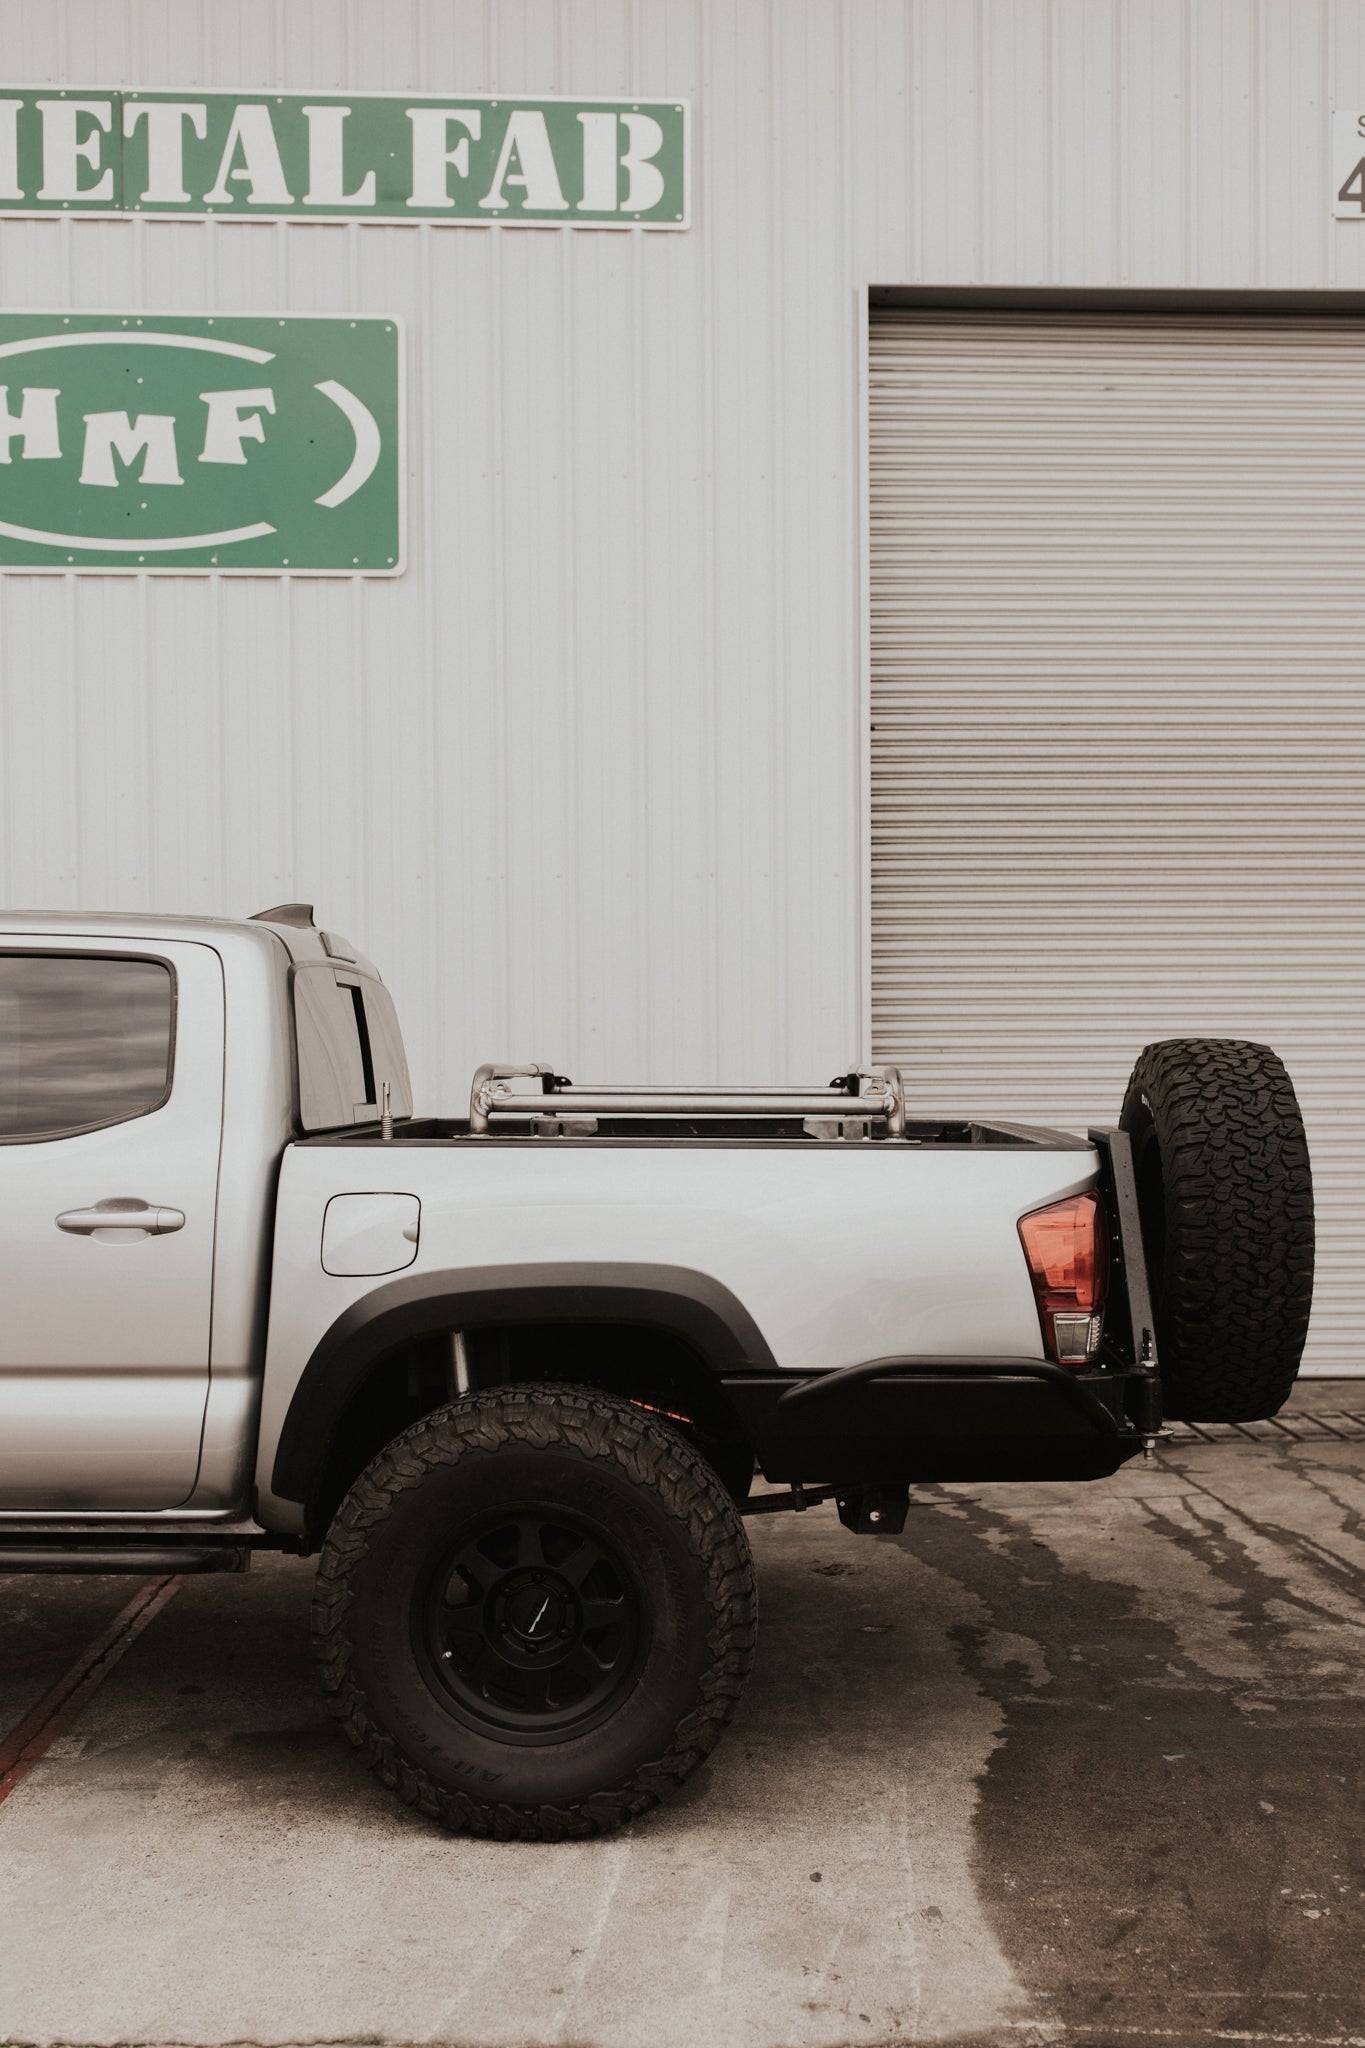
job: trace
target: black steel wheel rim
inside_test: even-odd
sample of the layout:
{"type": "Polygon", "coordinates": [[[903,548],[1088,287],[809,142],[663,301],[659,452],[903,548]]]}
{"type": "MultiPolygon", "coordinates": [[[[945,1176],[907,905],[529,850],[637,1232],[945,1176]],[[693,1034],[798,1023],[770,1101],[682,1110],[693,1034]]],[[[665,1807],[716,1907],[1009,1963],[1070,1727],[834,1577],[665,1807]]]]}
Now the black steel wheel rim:
{"type": "Polygon", "coordinates": [[[628,1559],[600,1527],[556,1504],[520,1505],[485,1515],[461,1528],[437,1556],[414,1602],[414,1647],[442,1703],[464,1721],[501,1740],[529,1744],[559,1741],[586,1731],[614,1711],[635,1680],[647,1646],[647,1620],[642,1588],[628,1559]]]}

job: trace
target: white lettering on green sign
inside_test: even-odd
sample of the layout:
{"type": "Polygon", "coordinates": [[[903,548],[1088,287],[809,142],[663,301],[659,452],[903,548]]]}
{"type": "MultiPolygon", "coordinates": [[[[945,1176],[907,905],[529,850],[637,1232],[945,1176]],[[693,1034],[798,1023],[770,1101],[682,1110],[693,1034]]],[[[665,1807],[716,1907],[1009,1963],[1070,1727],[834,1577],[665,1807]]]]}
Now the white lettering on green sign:
{"type": "Polygon", "coordinates": [[[614,101],[466,96],[151,92],[73,88],[0,88],[0,213],[68,213],[435,222],[462,224],[683,228],[688,220],[688,108],[683,101],[614,101]]]}
{"type": "Polygon", "coordinates": [[[394,318],[266,317],[106,314],[0,314],[0,568],[13,570],[236,571],[295,574],[395,574],[402,567],[401,326],[394,318]]]}

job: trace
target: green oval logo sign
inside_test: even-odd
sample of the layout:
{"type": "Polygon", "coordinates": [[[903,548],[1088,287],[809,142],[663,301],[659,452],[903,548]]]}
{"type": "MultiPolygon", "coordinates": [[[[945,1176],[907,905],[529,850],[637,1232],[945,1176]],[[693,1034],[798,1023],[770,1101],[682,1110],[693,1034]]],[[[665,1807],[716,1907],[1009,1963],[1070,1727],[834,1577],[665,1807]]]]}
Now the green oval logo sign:
{"type": "Polygon", "coordinates": [[[394,574],[402,567],[400,323],[395,319],[52,314],[0,316],[0,567],[9,569],[394,574]]]}

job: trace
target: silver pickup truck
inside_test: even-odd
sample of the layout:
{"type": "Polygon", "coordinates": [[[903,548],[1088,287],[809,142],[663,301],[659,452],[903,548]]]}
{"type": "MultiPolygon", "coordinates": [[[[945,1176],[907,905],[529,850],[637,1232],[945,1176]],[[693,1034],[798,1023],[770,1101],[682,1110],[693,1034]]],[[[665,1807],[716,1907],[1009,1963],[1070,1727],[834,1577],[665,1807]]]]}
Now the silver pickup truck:
{"type": "Polygon", "coordinates": [[[1269,1048],[1232,1040],[1163,1041],[1142,1052],[1116,1128],[1077,1135],[912,1111],[896,1070],[852,1071],[812,1089],[577,1086],[545,1065],[485,1065],[459,1118],[416,1118],[395,1009],[373,966],[296,904],[241,922],[142,916],[0,916],[0,1119],[5,1317],[0,1325],[0,1571],[241,1571],[260,1548],[319,1554],[314,1623],[323,1682],[348,1735],[396,1793],[454,1828],[541,1839],[603,1831],[676,1789],[707,1753],[732,1714],[755,1645],[755,1590],[744,1516],[832,1500],[850,1531],[897,1534],[915,1483],[1093,1479],[1154,1445],[1166,1414],[1229,1421],[1272,1415],[1291,1389],[1313,1289],[1313,1208],[1307,1145],[1289,1076],[1269,1048]]]}

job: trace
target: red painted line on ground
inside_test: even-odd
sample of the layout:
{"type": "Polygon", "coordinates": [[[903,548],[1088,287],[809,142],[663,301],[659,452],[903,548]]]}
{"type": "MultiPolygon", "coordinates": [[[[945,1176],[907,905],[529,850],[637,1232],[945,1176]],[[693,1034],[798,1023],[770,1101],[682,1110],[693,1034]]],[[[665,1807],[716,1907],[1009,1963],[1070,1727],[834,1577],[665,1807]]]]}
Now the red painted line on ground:
{"type": "Polygon", "coordinates": [[[183,1580],[179,1574],[146,1582],[62,1677],[39,1700],[21,1722],[0,1740],[0,1805],[46,1754],[56,1737],[68,1726],[144,1629],[177,1592],[183,1580]]]}

